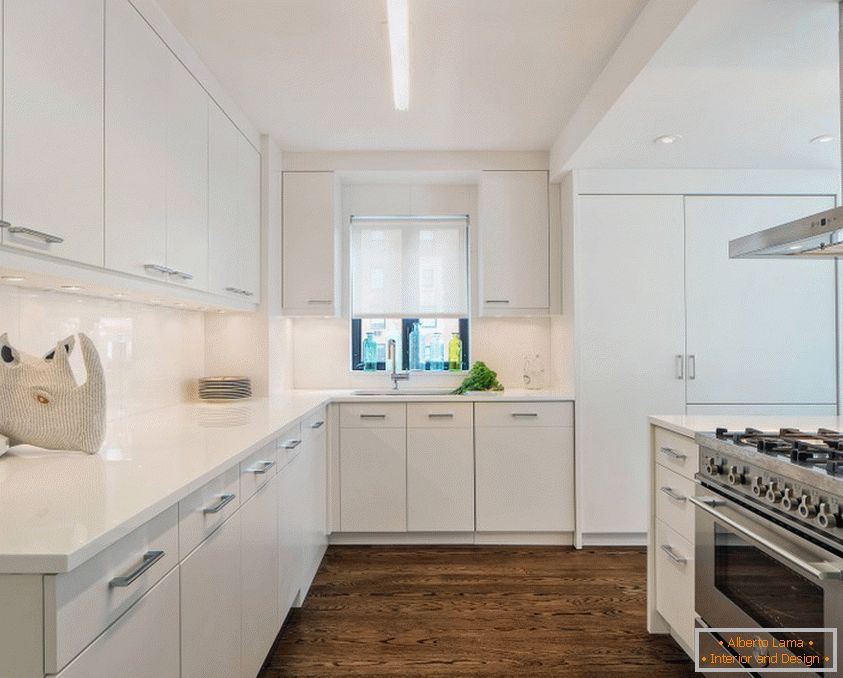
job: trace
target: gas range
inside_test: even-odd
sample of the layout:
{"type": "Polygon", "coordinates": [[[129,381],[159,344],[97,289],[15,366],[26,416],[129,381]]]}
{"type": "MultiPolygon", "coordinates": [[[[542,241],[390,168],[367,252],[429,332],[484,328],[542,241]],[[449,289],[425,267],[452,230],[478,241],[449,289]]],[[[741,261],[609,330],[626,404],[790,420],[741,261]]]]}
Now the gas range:
{"type": "Polygon", "coordinates": [[[839,549],[843,546],[843,433],[825,429],[809,432],[791,428],[784,428],[774,432],[749,429],[740,432],[718,429],[713,433],[697,434],[696,441],[700,447],[700,470],[697,477],[702,485],[738,500],[776,520],[785,526],[839,549]]]}

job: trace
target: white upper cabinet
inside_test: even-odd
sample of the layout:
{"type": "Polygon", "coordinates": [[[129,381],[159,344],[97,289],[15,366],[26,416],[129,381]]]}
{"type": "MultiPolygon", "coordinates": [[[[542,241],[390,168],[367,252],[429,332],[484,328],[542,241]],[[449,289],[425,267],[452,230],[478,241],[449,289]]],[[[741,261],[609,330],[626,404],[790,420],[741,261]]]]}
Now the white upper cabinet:
{"type": "Polygon", "coordinates": [[[248,300],[257,303],[259,299],[260,275],[260,156],[221,109],[212,103],[209,118],[209,244],[210,292],[248,300]]]}
{"type": "Polygon", "coordinates": [[[106,173],[105,266],[123,272],[169,280],[166,270],[167,238],[166,228],[168,168],[170,160],[168,118],[170,52],[128,0],[106,0],[105,81],[105,167],[106,173]]]}
{"type": "Polygon", "coordinates": [[[479,194],[478,252],[479,256],[479,310],[481,315],[517,315],[525,313],[548,313],[550,309],[550,239],[548,197],[548,173],[544,171],[483,171],[479,194]]]}
{"type": "Polygon", "coordinates": [[[94,266],[103,264],[103,0],[5,0],[3,35],[3,219],[19,232],[2,231],[2,243],[94,266]]]}
{"type": "Polygon", "coordinates": [[[169,161],[167,167],[166,240],[166,266],[176,272],[170,275],[171,281],[200,289],[208,289],[208,115],[209,99],[205,91],[174,55],[170,54],[168,69],[168,135],[169,161]]]}
{"type": "Polygon", "coordinates": [[[687,309],[688,403],[783,403],[836,403],[835,296],[835,273],[832,261],[728,259],[728,240],[834,207],[834,198],[827,196],[702,196],[685,198],[687,309]],[[808,327],[797,319],[811,318],[808,327]]]}
{"type": "Polygon", "coordinates": [[[283,242],[283,304],[285,313],[291,315],[335,315],[337,308],[337,293],[335,284],[336,248],[335,233],[336,229],[335,204],[335,176],[333,172],[286,172],[282,174],[283,242]]]}

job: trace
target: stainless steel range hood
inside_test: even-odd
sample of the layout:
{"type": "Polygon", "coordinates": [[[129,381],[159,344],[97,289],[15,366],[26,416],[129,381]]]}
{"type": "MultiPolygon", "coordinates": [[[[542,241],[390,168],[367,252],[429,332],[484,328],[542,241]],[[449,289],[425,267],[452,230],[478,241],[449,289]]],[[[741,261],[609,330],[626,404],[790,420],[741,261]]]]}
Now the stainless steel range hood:
{"type": "Polygon", "coordinates": [[[831,209],[729,241],[729,258],[776,258],[789,257],[812,258],[828,258],[843,257],[843,206],[831,209]]]}
{"type": "MultiPolygon", "coordinates": [[[[811,258],[843,258],[843,207],[837,207],[829,210],[811,215],[732,240],[729,244],[729,258],[783,258],[788,257],[811,258]]],[[[838,41],[840,57],[838,65],[841,85],[840,89],[843,94],[843,3],[839,10],[839,37],[838,41]]],[[[843,121],[841,121],[841,139],[843,139],[843,121]]]]}

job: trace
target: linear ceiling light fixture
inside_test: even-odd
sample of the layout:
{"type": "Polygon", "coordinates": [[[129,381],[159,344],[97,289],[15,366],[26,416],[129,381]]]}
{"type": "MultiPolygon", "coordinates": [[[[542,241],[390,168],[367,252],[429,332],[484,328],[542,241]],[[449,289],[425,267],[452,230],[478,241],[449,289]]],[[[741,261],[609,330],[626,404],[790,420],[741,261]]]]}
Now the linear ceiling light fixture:
{"type": "Polygon", "coordinates": [[[400,111],[408,111],[409,103],[409,17],[408,0],[386,0],[390,48],[392,84],[394,108],[400,111]]]}

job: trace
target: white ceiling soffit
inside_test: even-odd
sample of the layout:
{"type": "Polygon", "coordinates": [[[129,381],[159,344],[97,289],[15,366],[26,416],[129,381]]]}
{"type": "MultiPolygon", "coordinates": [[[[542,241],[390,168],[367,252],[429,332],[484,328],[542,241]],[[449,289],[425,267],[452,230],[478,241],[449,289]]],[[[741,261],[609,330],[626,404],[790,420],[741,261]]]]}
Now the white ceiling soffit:
{"type": "Polygon", "coordinates": [[[406,113],[392,110],[385,0],[158,0],[166,13],[253,122],[286,150],[548,150],[645,5],[647,0],[410,0],[411,39],[410,106],[406,113]]]}
{"type": "Polygon", "coordinates": [[[834,169],[839,167],[840,95],[838,69],[838,5],[836,0],[698,0],[660,49],[594,127],[587,139],[565,157],[557,152],[551,162],[552,168],[639,168],[834,169]],[[672,144],[654,144],[654,137],[681,134],[681,140],[672,144]],[[826,134],[835,136],[831,143],[809,143],[812,138],[826,134]]]}

